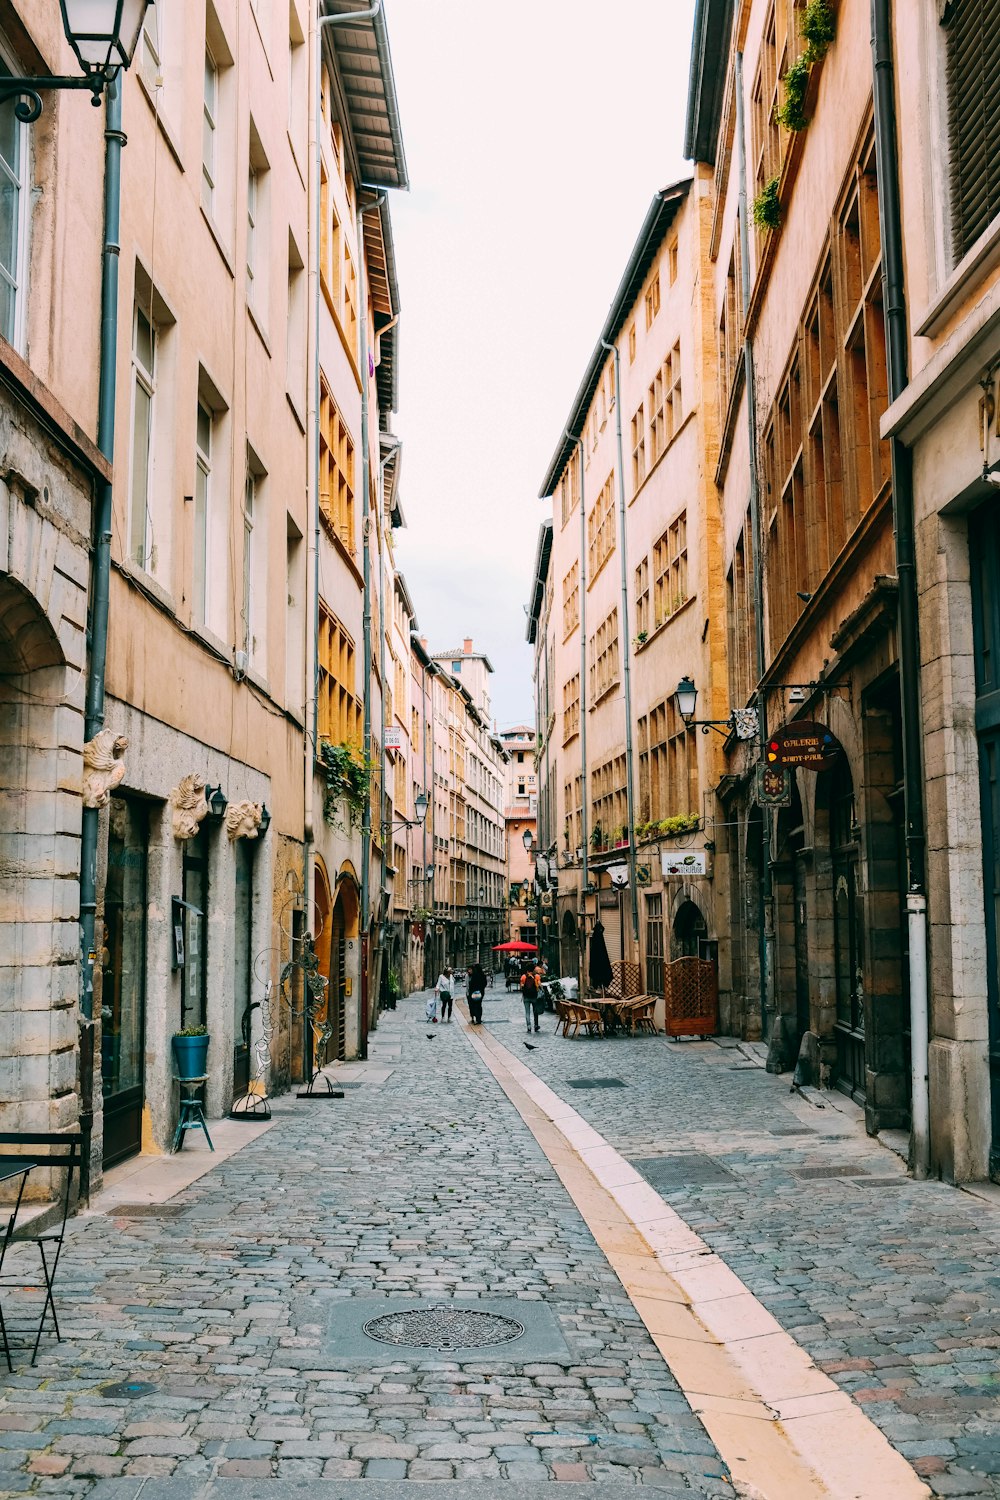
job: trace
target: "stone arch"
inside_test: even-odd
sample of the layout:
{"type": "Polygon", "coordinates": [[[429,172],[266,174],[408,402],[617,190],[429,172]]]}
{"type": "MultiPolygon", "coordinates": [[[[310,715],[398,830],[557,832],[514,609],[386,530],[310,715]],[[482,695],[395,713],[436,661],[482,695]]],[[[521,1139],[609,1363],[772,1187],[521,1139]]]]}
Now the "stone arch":
{"type": "Polygon", "coordinates": [[[347,1035],[348,981],[354,982],[356,967],[350,960],[348,945],[358,941],[359,910],[358,891],[352,871],[343,868],[337,880],[336,893],[330,920],[330,935],[328,1021],[332,1029],[327,1056],[332,1059],[343,1059],[346,1054],[347,1035]]]}
{"type": "Polygon", "coordinates": [[[79,853],[83,728],[82,653],[79,665],[67,661],[56,627],[40,602],[17,579],[0,576],[0,887],[8,897],[0,911],[0,993],[5,995],[0,1061],[7,1083],[0,1106],[0,1127],[51,1131],[70,1122],[76,1115],[76,1055],[79,976],[79,853]]]}
{"type": "Polygon", "coordinates": [[[674,903],[670,931],[670,956],[672,960],[682,957],[699,957],[702,942],[708,937],[708,924],[700,905],[689,891],[682,890],[674,903]]]}

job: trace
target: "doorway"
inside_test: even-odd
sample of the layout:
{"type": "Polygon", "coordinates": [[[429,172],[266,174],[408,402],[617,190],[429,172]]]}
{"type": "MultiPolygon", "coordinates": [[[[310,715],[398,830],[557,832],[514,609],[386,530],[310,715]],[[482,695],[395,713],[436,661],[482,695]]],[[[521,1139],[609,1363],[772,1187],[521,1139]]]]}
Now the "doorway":
{"type": "Polygon", "coordinates": [[[256,841],[243,838],[234,842],[236,871],[234,990],[233,994],[234,1016],[233,1090],[234,1098],[242,1097],[249,1089],[250,1069],[250,1054],[252,1035],[254,854],[257,846],[256,841]]]}
{"type": "Polygon", "coordinates": [[[834,1028],[836,1051],[835,1086],[862,1105],[866,1098],[866,1057],[864,997],[863,930],[858,889],[858,871],[860,852],[860,830],[857,820],[853,781],[846,757],[842,752],[834,769],[824,774],[829,778],[824,789],[828,798],[833,924],[833,948],[836,1013],[834,1028]]]}
{"type": "Polygon", "coordinates": [[[147,805],[129,797],[111,796],[107,872],[105,891],[105,927],[102,960],[103,977],[102,994],[101,1066],[103,1106],[103,1161],[105,1168],[140,1152],[144,1095],[144,1058],[147,874],[149,819],[147,805]]]}

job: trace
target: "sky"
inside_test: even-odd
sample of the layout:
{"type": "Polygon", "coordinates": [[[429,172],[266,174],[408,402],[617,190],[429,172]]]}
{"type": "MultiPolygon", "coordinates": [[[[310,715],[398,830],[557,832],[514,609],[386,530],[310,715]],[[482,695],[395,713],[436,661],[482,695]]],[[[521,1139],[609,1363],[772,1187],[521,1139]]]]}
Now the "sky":
{"type": "Polygon", "coordinates": [[[537,494],[653,193],[689,170],[681,157],[694,0],[525,0],[514,6],[490,5],[484,0],[384,0],[411,188],[391,199],[400,293],[400,403],[394,426],[403,439],[400,497],[408,526],[396,535],[396,555],[431,650],[448,651],[469,635],[493,664],[492,710],[499,727],[532,720],[531,651],[526,641],[526,613],[539,527],[550,510],[537,494]]]}

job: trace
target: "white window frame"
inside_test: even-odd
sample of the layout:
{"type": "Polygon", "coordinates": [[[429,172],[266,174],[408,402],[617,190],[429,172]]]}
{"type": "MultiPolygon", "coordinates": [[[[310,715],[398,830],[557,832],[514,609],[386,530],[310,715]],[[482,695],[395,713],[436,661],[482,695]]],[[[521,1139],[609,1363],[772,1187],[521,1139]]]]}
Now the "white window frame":
{"type": "Polygon", "coordinates": [[[151,494],[154,469],[156,410],[157,345],[159,331],[151,312],[141,308],[136,302],[133,312],[131,412],[130,410],[130,440],[132,445],[129,468],[129,558],[132,563],[148,572],[152,571],[151,494]],[[135,426],[136,398],[139,387],[143,389],[148,399],[149,415],[146,436],[146,485],[142,508],[141,556],[137,555],[138,548],[135,483],[136,477],[135,426]],[[152,346],[152,364],[149,369],[141,362],[138,343],[139,320],[141,316],[149,324],[152,346]]]}
{"type": "Polygon", "coordinates": [[[155,90],[162,81],[163,62],[163,48],[160,31],[162,6],[150,5],[145,14],[140,41],[141,49],[141,70],[143,79],[148,88],[155,90]]]}
{"type": "Polygon", "coordinates": [[[247,281],[247,301],[252,305],[256,305],[257,232],[259,225],[259,194],[261,171],[251,159],[248,172],[247,213],[247,242],[246,259],[247,281]]]}
{"type": "Polygon", "coordinates": [[[196,621],[206,627],[209,617],[209,554],[211,509],[212,439],[215,415],[205,401],[199,397],[197,405],[196,428],[196,463],[194,509],[194,533],[192,558],[193,576],[193,607],[196,621]],[[208,447],[203,446],[198,429],[202,413],[208,419],[208,447]]]}
{"type": "MultiPolygon", "coordinates": [[[[29,268],[29,240],[32,173],[31,168],[31,130],[25,122],[16,121],[18,136],[18,175],[13,175],[5,162],[0,161],[0,172],[16,186],[18,194],[16,221],[17,238],[12,285],[14,296],[14,315],[12,321],[10,343],[21,354],[25,354],[27,339],[27,288],[29,268]]],[[[7,47],[0,41],[0,63],[10,76],[18,76],[25,72],[7,47]]],[[[8,102],[12,111],[15,102],[13,98],[8,102]]]]}
{"type": "Polygon", "coordinates": [[[220,70],[207,39],[205,49],[205,71],[203,99],[202,182],[202,201],[210,216],[214,214],[217,180],[216,164],[218,137],[219,115],[220,70]],[[210,83],[213,96],[209,99],[210,83]],[[205,150],[210,141],[211,150],[205,150]]]}

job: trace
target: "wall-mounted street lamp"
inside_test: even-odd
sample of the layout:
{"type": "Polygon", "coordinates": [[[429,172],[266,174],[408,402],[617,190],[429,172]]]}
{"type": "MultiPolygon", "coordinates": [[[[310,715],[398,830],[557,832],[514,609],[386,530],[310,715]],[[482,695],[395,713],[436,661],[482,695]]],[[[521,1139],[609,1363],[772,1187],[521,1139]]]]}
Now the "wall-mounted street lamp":
{"type": "Polygon", "coordinates": [[[226,811],[228,800],[220,785],[217,786],[206,785],[204,794],[208,807],[208,815],[215,821],[221,820],[226,811]]]}
{"type": "Polygon", "coordinates": [[[695,720],[698,692],[693,679],[686,674],[678,684],[673,696],[676,709],[687,729],[700,728],[706,735],[712,728],[726,737],[734,733],[739,740],[752,740],[757,737],[759,726],[757,710],[752,707],[735,710],[724,720],[695,720]]]}
{"type": "Polygon", "coordinates": [[[265,836],[271,821],[272,816],[266,805],[262,803],[260,820],[258,826],[258,833],[261,838],[265,836]]]}
{"type": "Polygon", "coordinates": [[[32,123],[40,117],[43,107],[42,93],[50,90],[87,89],[91,91],[93,105],[99,106],[104,89],[116,78],[120,70],[130,67],[151,0],[59,0],[65,35],[83,70],[83,76],[0,77],[0,101],[15,98],[14,115],[24,123],[32,123]]]}
{"type": "Polygon", "coordinates": [[[392,833],[402,828],[408,828],[422,826],[425,820],[429,804],[427,796],[422,790],[415,798],[414,804],[415,818],[411,820],[405,818],[384,821],[382,825],[383,835],[387,837],[392,833]]]}

